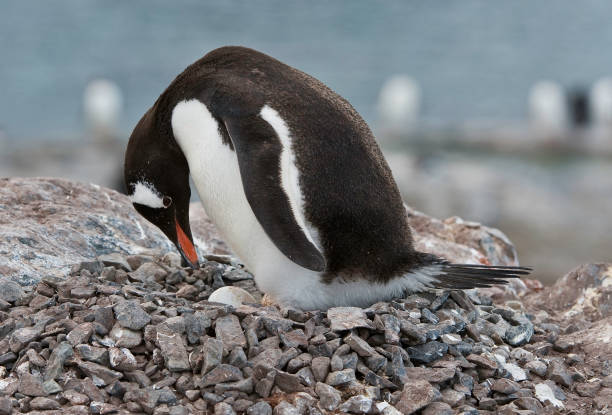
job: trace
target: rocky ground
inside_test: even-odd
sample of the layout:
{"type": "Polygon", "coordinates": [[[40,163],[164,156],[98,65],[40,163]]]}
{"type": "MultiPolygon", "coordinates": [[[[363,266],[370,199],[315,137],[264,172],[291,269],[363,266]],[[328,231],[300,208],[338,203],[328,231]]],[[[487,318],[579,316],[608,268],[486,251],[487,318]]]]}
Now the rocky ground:
{"type": "MultiPolygon", "coordinates": [[[[105,243],[96,248],[95,231],[112,238],[103,227],[112,221],[97,221],[93,229],[84,224],[115,211],[119,221],[130,212],[123,197],[103,189],[104,194],[87,195],[87,185],[42,180],[48,195],[19,207],[32,212],[52,205],[54,192],[77,194],[81,204],[94,197],[112,199],[106,212],[101,204],[85,214],[81,205],[68,218],[57,213],[71,205],[56,204],[54,213],[44,217],[6,220],[11,205],[0,203],[0,235],[18,231],[20,220],[32,240],[20,247],[18,236],[12,239],[15,256],[0,277],[0,414],[29,413],[278,414],[411,414],[470,414],[607,413],[612,404],[612,264],[596,264],[579,267],[545,290],[535,281],[516,282],[507,289],[496,288],[474,292],[431,292],[374,305],[366,309],[345,307],[307,313],[263,301],[250,274],[231,256],[217,255],[228,251],[196,205],[190,215],[204,264],[196,271],[181,268],[178,254],[165,250],[129,252],[156,243],[131,236],[127,222],[120,235],[126,242],[113,254],[105,243]],[[45,262],[26,249],[52,250],[53,225],[64,235],[66,224],[82,231],[78,244],[65,237],[61,249],[78,253],[90,249],[98,254],[84,262],[45,262]],[[209,300],[222,298],[217,293],[238,288],[247,291],[246,304],[231,306],[209,300]],[[26,262],[25,271],[19,271],[15,257],[26,262]],[[38,239],[34,228],[45,232],[38,239]],[[39,282],[24,286],[23,280],[39,282]]],[[[487,263],[516,263],[515,251],[501,232],[456,219],[439,221],[408,210],[418,247],[454,260],[487,263]]],[[[11,187],[35,189],[36,182],[10,183],[11,187]]],[[[155,233],[142,223],[136,235],[155,233]]],[[[0,240],[0,249],[8,249],[9,243],[0,240]]]]}
{"type": "Polygon", "coordinates": [[[119,413],[188,414],[192,413],[303,414],[335,413],[404,414],[505,413],[509,414],[552,413],[566,409],[575,413],[606,411],[612,397],[612,378],[605,367],[592,368],[585,364],[585,353],[570,353],[576,343],[559,336],[579,330],[549,322],[548,313],[528,314],[520,301],[512,300],[496,305],[488,296],[458,291],[414,295],[388,303],[378,303],[366,309],[341,307],[323,311],[309,312],[259,303],[260,297],[251,275],[228,257],[211,256],[198,271],[181,268],[179,256],[171,252],[163,257],[110,255],[76,265],[67,279],[46,276],[38,285],[24,288],[7,280],[0,287],[0,365],[0,414],[15,412],[106,414],[119,413]],[[251,292],[253,303],[234,307],[206,300],[214,290],[229,285],[251,292]]]}

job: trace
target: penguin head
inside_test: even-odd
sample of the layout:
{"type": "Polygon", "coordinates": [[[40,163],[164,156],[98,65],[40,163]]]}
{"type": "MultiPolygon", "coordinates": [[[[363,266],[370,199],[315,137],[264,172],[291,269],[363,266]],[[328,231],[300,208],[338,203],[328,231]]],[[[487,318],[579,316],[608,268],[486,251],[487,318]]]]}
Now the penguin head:
{"type": "Polygon", "coordinates": [[[135,209],[150,222],[157,226],[175,245],[183,258],[183,264],[198,269],[198,260],[189,223],[189,206],[191,193],[189,183],[189,170],[185,157],[172,138],[163,135],[163,129],[154,128],[149,111],[138,124],[132,134],[126,151],[124,171],[125,181],[129,197],[135,209]]]}

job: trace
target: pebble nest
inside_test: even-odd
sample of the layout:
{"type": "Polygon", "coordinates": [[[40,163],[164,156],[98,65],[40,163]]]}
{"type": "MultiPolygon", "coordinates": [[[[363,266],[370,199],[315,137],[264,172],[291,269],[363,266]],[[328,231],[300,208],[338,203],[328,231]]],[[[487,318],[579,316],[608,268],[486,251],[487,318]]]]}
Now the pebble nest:
{"type": "MultiPolygon", "coordinates": [[[[507,301],[502,307],[473,291],[437,291],[372,305],[368,308],[342,307],[306,312],[279,305],[246,304],[237,307],[206,301],[214,290],[227,284],[241,287],[261,301],[252,276],[230,257],[209,256],[199,270],[182,269],[179,256],[172,253],[162,256],[112,254],[75,265],[68,279],[44,278],[36,286],[23,288],[9,281],[0,285],[0,413],[89,414],[142,413],[159,415],[202,414],[373,414],[527,414],[554,413],[563,407],[564,389],[580,378],[581,356],[568,354],[564,359],[554,357],[554,351],[565,352],[563,343],[556,342],[560,329],[524,312],[520,301],[507,301]]],[[[602,381],[612,383],[611,376],[602,381]]]]}

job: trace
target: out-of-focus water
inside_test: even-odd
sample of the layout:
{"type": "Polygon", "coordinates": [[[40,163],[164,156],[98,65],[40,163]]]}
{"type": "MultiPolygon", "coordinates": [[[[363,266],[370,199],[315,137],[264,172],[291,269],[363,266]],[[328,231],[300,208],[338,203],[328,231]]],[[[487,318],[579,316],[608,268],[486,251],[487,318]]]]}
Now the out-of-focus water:
{"type": "Polygon", "coordinates": [[[85,1],[81,0],[4,0],[0,5],[0,128],[9,139],[20,140],[74,136],[82,132],[81,100],[83,90],[88,81],[96,77],[106,77],[117,82],[124,92],[125,108],[121,124],[122,133],[128,134],[139,118],[174,77],[189,64],[213,48],[230,44],[250,46],[272,55],[319,78],[348,99],[369,122],[375,121],[377,94],[385,78],[396,73],[407,73],[420,82],[424,98],[424,120],[454,122],[473,118],[510,119],[525,117],[528,88],[543,77],[556,80],[567,86],[592,83],[599,77],[612,73],[612,56],[610,52],[612,3],[606,0],[578,2],[572,0],[492,2],[484,0],[467,0],[447,2],[384,1],[307,2],[292,0],[238,2],[225,0],[202,1],[124,0],[85,1]]]}

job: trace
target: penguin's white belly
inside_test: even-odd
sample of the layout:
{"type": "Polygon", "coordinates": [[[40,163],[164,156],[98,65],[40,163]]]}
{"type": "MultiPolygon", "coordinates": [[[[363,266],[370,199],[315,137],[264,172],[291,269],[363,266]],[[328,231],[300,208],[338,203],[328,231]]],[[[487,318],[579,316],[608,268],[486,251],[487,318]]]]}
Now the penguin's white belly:
{"type": "Polygon", "coordinates": [[[223,143],[218,124],[204,104],[197,100],[181,101],[173,110],[172,121],[173,133],[188,162],[191,174],[206,212],[228,244],[254,275],[258,288],[280,302],[304,309],[327,308],[331,306],[347,305],[364,306],[400,295],[406,290],[419,289],[422,285],[418,278],[397,278],[386,284],[375,284],[362,279],[348,282],[335,281],[329,284],[322,283],[321,274],[299,266],[284,255],[267,235],[255,216],[245,196],[236,153],[223,143]]]}
{"type": "Polygon", "coordinates": [[[255,216],[246,198],[240,174],[236,153],[223,143],[217,123],[204,104],[196,100],[180,102],[173,111],[172,124],[175,137],[187,159],[192,177],[206,212],[228,244],[254,275],[259,289],[279,299],[292,298],[291,292],[299,293],[310,284],[320,284],[319,274],[301,267],[290,260],[278,249],[267,235],[255,216]]]}

